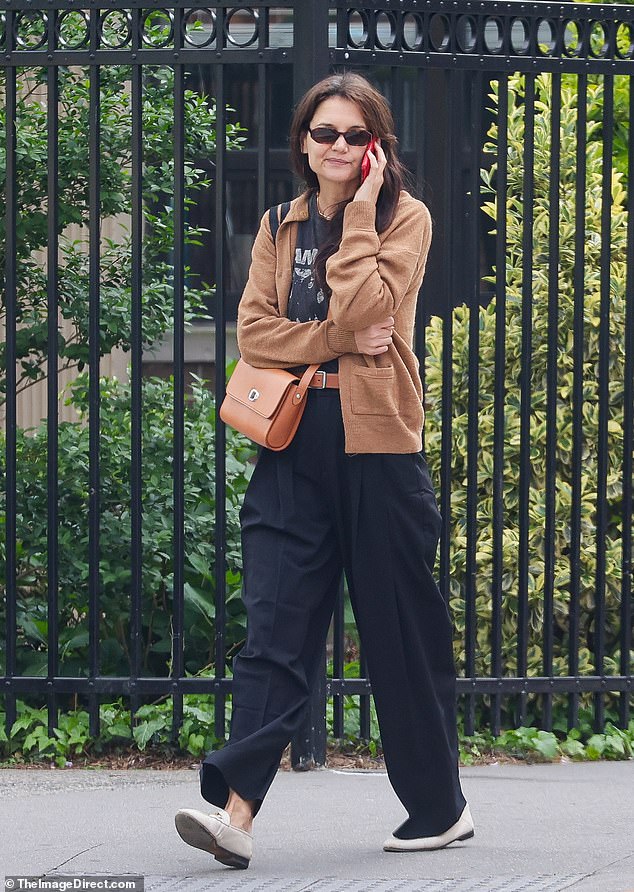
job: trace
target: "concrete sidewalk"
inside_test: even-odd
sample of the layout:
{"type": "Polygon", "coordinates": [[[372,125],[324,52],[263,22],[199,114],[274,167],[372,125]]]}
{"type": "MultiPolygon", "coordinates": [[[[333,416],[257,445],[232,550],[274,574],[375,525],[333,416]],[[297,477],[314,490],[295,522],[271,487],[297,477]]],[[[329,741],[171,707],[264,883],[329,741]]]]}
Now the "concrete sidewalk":
{"type": "Polygon", "coordinates": [[[173,815],[178,807],[207,807],[199,792],[197,771],[0,769],[0,873],[7,875],[144,875],[146,890],[236,890],[242,892],[404,892],[408,890],[448,892],[526,892],[534,890],[589,892],[634,892],[634,761],[613,763],[506,765],[464,768],[460,773],[476,826],[475,838],[435,852],[399,854],[382,852],[382,840],[405,818],[384,771],[352,772],[323,769],[306,773],[280,771],[255,822],[254,857],[247,872],[225,868],[204,852],[185,845],[175,832],[173,815]]]}

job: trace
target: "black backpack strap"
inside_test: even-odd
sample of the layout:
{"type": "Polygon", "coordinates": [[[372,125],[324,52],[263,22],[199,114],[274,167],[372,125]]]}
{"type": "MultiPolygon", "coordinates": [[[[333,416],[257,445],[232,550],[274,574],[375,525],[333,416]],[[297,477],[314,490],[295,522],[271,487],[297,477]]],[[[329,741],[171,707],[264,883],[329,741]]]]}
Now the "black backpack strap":
{"type": "Polygon", "coordinates": [[[290,201],[289,201],[279,205],[271,207],[269,211],[269,216],[270,228],[273,242],[275,243],[277,232],[280,224],[284,219],[290,208],[290,201]]]}

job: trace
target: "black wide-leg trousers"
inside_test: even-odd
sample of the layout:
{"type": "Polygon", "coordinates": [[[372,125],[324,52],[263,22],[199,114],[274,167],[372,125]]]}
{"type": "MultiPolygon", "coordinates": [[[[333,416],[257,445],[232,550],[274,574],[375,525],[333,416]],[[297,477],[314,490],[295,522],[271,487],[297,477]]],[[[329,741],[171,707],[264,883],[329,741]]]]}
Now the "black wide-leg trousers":
{"type": "Polygon", "coordinates": [[[307,405],[295,439],[284,452],[261,450],[241,508],[244,575],[243,597],[247,613],[247,640],[233,663],[233,702],[230,738],[224,748],[208,753],[200,767],[201,794],[207,801],[224,808],[230,787],[245,799],[256,800],[256,814],[277,771],[282,753],[300,725],[323,654],[341,576],[345,569],[354,614],[368,667],[389,780],[410,816],[398,831],[403,836],[440,835],[457,820],[466,803],[460,787],[455,702],[455,674],[450,613],[432,574],[442,521],[423,454],[345,454],[340,400],[338,390],[310,390],[307,405]]]}

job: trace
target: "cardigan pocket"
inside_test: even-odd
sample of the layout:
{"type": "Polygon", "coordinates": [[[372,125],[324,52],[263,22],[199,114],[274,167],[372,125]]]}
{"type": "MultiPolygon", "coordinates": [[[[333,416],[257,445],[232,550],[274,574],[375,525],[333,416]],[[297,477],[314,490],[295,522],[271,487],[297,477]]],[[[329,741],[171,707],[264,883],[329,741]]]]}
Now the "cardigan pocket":
{"type": "Polygon", "coordinates": [[[351,386],[351,406],[353,414],[366,415],[393,416],[398,414],[398,408],[395,395],[395,378],[394,367],[356,367],[352,369],[351,386]]]}

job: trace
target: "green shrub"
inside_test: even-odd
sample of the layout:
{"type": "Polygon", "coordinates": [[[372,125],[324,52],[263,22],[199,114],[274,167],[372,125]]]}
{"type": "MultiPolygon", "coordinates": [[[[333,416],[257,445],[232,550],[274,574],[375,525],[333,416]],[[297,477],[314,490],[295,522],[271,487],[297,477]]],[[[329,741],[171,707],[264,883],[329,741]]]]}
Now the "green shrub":
{"type": "MultiPolygon", "coordinates": [[[[560,256],[558,275],[557,394],[556,460],[554,547],[554,615],[544,616],[545,564],[546,447],[547,443],[546,392],[548,333],[548,270],[550,215],[551,75],[541,74],[536,78],[536,94],[533,226],[532,318],[522,322],[524,208],[523,204],[525,76],[511,75],[508,87],[508,189],[506,197],[507,242],[505,278],[504,449],[503,486],[502,673],[517,674],[519,518],[520,422],[520,368],[523,325],[528,324],[532,333],[530,395],[530,453],[528,607],[529,615],[528,676],[550,674],[543,655],[544,630],[551,623],[554,635],[553,675],[568,675],[570,622],[570,526],[573,472],[572,458],[573,312],[577,95],[573,78],[564,78],[561,90],[560,215],[553,223],[559,228],[560,256]]],[[[596,664],[595,589],[599,426],[598,393],[599,333],[606,320],[602,318],[600,287],[602,144],[590,138],[586,146],[586,171],[583,371],[580,597],[579,612],[579,674],[619,674],[621,560],[626,250],[626,197],[619,172],[612,173],[609,351],[609,392],[605,617],[605,659],[602,667],[596,664]]],[[[457,632],[456,651],[459,672],[464,668],[467,446],[470,342],[469,335],[470,314],[477,311],[479,331],[476,576],[474,581],[477,618],[476,675],[491,675],[490,631],[492,618],[494,391],[497,304],[494,299],[488,306],[474,310],[458,305],[451,319],[453,360],[451,455],[450,598],[457,632]]],[[[443,319],[433,317],[427,337],[426,384],[429,407],[426,423],[426,449],[434,478],[439,481],[442,432],[442,403],[443,319]]],[[[482,172],[486,192],[492,197],[483,205],[487,215],[496,220],[497,126],[493,123],[485,150],[495,158],[491,168],[482,172]]],[[[603,103],[602,84],[589,86],[589,103],[596,112],[603,103]]],[[[491,95],[496,110],[498,100],[497,87],[491,95]]],[[[590,121],[589,137],[598,125],[590,121]]]]}
{"type": "MultiPolygon", "coordinates": [[[[59,247],[59,265],[56,294],[60,318],[66,323],[58,332],[57,346],[60,369],[82,369],[89,359],[89,228],[106,220],[112,223],[113,238],[101,237],[99,263],[100,332],[98,348],[101,356],[117,348],[130,350],[132,258],[131,220],[132,194],[132,115],[131,66],[109,65],[100,66],[99,157],[100,221],[91,221],[89,184],[90,70],[76,65],[55,68],[59,89],[58,168],[56,181],[59,247]],[[68,227],[73,224],[84,227],[79,237],[70,238],[68,227]]],[[[48,244],[47,180],[47,90],[50,71],[47,67],[26,67],[19,69],[16,108],[15,192],[17,205],[15,266],[17,335],[16,342],[18,393],[45,377],[48,349],[46,248],[48,244]]],[[[143,193],[142,301],[144,348],[156,343],[173,327],[173,267],[170,257],[174,244],[174,68],[145,64],[143,72],[141,188],[143,193]]],[[[209,161],[216,151],[216,105],[213,99],[186,88],[183,95],[185,208],[184,239],[186,246],[200,245],[203,228],[191,225],[188,212],[212,183],[209,161]]],[[[6,321],[5,257],[6,103],[0,103],[0,326],[6,321]]],[[[203,316],[215,289],[212,283],[204,282],[185,264],[184,314],[186,321],[203,316]]],[[[225,125],[224,142],[228,151],[239,150],[244,142],[244,127],[230,119],[225,125]]],[[[160,39],[164,22],[152,16],[146,21],[146,37],[160,39]]],[[[73,31],[83,40],[81,18],[64,20],[65,39],[71,40],[73,31]]],[[[24,40],[30,31],[37,33],[39,18],[20,22],[24,40]]],[[[6,397],[6,375],[0,375],[0,404],[6,397]]],[[[0,70],[0,94],[5,96],[5,69],[0,70]]],[[[0,364],[5,368],[5,339],[0,342],[0,364]]]]}
{"type": "MultiPolygon", "coordinates": [[[[142,448],[142,609],[143,675],[165,675],[171,661],[172,647],[173,543],[173,382],[154,378],[143,381],[142,448]]],[[[130,675],[131,552],[130,495],[130,387],[113,379],[101,379],[100,498],[100,666],[102,674],[130,675]]],[[[185,407],[184,495],[185,499],[185,604],[184,649],[186,670],[192,674],[215,661],[215,519],[214,398],[198,380],[185,407]]],[[[80,422],[59,425],[59,650],[61,675],[86,675],[88,671],[88,555],[89,441],[87,425],[80,422]]],[[[17,431],[17,471],[18,627],[17,674],[45,675],[47,667],[47,430],[43,424],[32,435],[17,431]]],[[[245,624],[241,599],[241,558],[238,511],[251,471],[252,445],[240,435],[228,429],[226,503],[227,525],[227,621],[226,640],[229,649],[244,638],[245,624]]],[[[87,376],[82,374],[72,386],[70,401],[82,414],[87,408],[87,376]]],[[[5,577],[5,539],[0,542],[0,579],[5,577]]],[[[4,664],[5,614],[0,619],[0,636],[4,664]]],[[[4,490],[0,498],[0,516],[4,517],[4,490]]],[[[4,473],[4,447],[2,443],[0,470],[4,473]]]]}
{"type": "MultiPolygon", "coordinates": [[[[96,739],[90,732],[88,711],[75,709],[61,715],[53,737],[48,736],[46,707],[36,708],[19,699],[16,704],[17,718],[8,734],[4,732],[6,715],[0,710],[0,764],[6,766],[13,764],[52,762],[63,768],[84,757],[100,756],[106,753],[150,750],[154,755],[168,759],[178,753],[188,753],[198,759],[220,743],[213,733],[213,695],[185,695],[183,705],[183,721],[175,745],[172,739],[172,700],[143,705],[134,713],[135,726],[131,732],[131,714],[121,700],[100,705],[100,734],[96,739]]],[[[634,721],[623,731],[608,722],[602,734],[595,734],[581,711],[582,724],[568,732],[545,732],[532,727],[520,727],[495,736],[484,729],[471,736],[459,735],[460,761],[464,766],[505,756],[527,761],[592,760],[626,760],[634,757],[634,721]]],[[[332,711],[329,707],[327,714],[330,743],[337,751],[374,756],[383,755],[374,708],[371,713],[370,739],[361,741],[353,725],[346,727],[343,738],[332,739],[332,711]]],[[[344,705],[345,723],[355,710],[347,696],[344,705]]]]}

